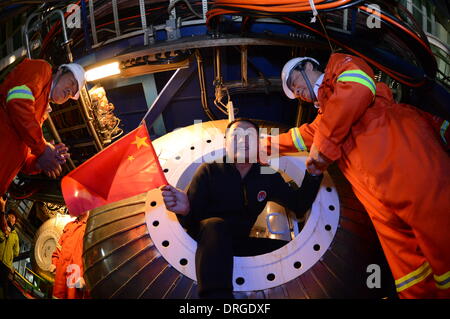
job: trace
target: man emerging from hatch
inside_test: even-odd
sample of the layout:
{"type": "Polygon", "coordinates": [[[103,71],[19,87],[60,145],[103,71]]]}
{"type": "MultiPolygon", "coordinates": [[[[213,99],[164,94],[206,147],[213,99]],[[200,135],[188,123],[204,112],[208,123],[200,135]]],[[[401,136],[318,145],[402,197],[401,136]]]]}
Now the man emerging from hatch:
{"type": "MultiPolygon", "coordinates": [[[[233,256],[239,254],[243,248],[255,247],[254,255],[258,254],[258,247],[254,245],[259,239],[249,238],[249,232],[268,201],[273,201],[287,207],[296,213],[297,217],[302,217],[311,206],[315,199],[323,176],[313,176],[306,172],[301,187],[295,190],[286,183],[279,173],[269,174],[261,174],[261,164],[257,163],[259,131],[258,125],[248,119],[238,119],[228,124],[226,132],[226,158],[223,163],[204,163],[197,170],[189,186],[187,194],[169,185],[162,187],[162,194],[167,208],[177,214],[184,215],[181,219],[182,225],[187,228],[188,232],[198,243],[196,254],[196,271],[198,286],[198,294],[200,298],[233,298],[233,256]]],[[[265,245],[276,241],[268,240],[265,245]]]]}

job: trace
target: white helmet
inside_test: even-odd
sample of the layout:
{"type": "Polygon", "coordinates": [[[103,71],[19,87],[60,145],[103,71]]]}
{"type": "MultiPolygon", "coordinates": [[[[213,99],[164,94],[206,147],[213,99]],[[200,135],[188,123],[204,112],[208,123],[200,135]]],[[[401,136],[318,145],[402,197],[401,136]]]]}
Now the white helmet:
{"type": "Polygon", "coordinates": [[[313,58],[309,57],[297,57],[299,58],[294,58],[288,61],[284,66],[282,70],[281,77],[283,90],[287,97],[291,99],[295,99],[295,95],[287,85],[287,81],[294,67],[295,67],[301,62],[306,59],[311,60],[319,65],[320,65],[318,61],[313,58]]]}
{"type": "Polygon", "coordinates": [[[85,71],[82,66],[76,63],[71,63],[67,64],[62,64],[59,68],[65,67],[69,69],[72,73],[76,80],[78,84],[78,90],[74,96],[73,99],[78,100],[80,93],[81,88],[85,85],[85,71]]]}

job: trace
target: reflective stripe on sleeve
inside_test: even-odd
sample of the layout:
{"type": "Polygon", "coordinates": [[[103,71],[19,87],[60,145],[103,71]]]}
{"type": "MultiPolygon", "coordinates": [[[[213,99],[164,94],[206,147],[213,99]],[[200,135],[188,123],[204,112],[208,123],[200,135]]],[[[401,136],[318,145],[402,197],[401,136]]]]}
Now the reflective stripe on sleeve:
{"type": "Polygon", "coordinates": [[[298,151],[307,151],[307,148],[301,135],[299,128],[292,128],[291,130],[291,134],[292,140],[294,144],[298,151]]]}
{"type": "Polygon", "coordinates": [[[354,82],[359,83],[365,86],[371,90],[371,92],[375,95],[376,90],[376,86],[374,81],[371,77],[361,70],[349,70],[342,73],[338,76],[337,81],[346,82],[354,82]]]}
{"type": "Polygon", "coordinates": [[[6,102],[8,102],[13,99],[31,99],[29,100],[35,101],[35,99],[33,95],[31,90],[25,85],[21,85],[23,86],[16,86],[9,90],[7,95],[6,102]]]}

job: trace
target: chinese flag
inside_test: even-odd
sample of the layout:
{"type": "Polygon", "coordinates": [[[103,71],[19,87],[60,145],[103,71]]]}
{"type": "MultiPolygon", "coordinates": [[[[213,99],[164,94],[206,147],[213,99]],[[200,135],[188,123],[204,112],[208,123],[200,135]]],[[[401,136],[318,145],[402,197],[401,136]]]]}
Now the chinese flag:
{"type": "Polygon", "coordinates": [[[64,177],[61,185],[64,198],[70,214],[76,216],[100,206],[140,194],[163,185],[167,183],[144,124],[134,130],[94,156],[64,177]]]}

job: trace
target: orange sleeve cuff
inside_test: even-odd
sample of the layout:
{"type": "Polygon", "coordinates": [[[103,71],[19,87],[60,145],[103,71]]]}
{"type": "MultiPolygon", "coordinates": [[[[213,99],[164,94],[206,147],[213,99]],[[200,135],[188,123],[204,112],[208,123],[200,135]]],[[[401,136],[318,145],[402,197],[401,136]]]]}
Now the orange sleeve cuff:
{"type": "Polygon", "coordinates": [[[333,161],[338,160],[341,156],[341,150],[340,146],[337,145],[324,136],[319,130],[317,130],[314,136],[314,144],[317,148],[319,152],[323,154],[324,156],[333,161]]]}
{"type": "Polygon", "coordinates": [[[46,146],[46,142],[43,138],[36,146],[31,149],[32,153],[37,157],[39,157],[44,153],[46,146]]]}
{"type": "Polygon", "coordinates": [[[299,151],[296,147],[292,139],[291,131],[288,131],[288,132],[280,134],[277,136],[268,137],[268,144],[269,152],[271,152],[271,147],[272,143],[278,143],[279,155],[282,155],[288,153],[292,153],[299,152],[299,151]],[[273,142],[272,139],[276,139],[273,142]]]}
{"type": "Polygon", "coordinates": [[[28,154],[27,159],[26,157],[25,163],[22,167],[21,170],[22,172],[28,175],[32,175],[37,174],[41,172],[41,170],[36,167],[37,162],[37,158],[36,156],[32,154],[28,154]]]}

